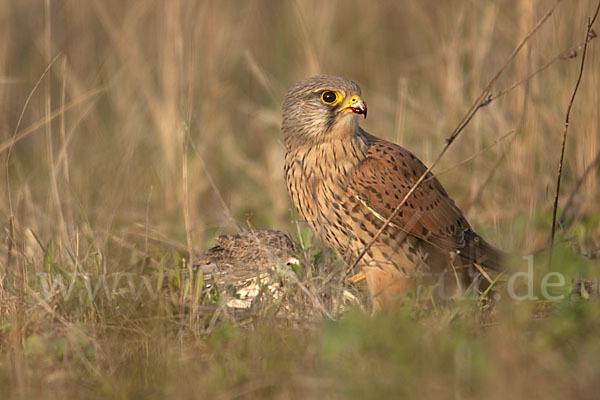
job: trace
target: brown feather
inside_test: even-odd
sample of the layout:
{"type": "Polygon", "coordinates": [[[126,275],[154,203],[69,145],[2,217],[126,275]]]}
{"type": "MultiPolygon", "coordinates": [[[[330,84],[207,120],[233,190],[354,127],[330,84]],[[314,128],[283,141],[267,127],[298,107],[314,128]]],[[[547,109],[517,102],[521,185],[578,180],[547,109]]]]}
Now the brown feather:
{"type": "MultiPolygon", "coordinates": [[[[400,230],[430,243],[446,252],[455,252],[467,262],[475,262],[496,270],[500,267],[502,255],[473,231],[462,213],[434,175],[430,171],[424,180],[411,195],[391,222],[400,230]]],[[[378,215],[387,220],[391,214],[427,168],[418,158],[401,146],[388,142],[362,131],[369,145],[366,158],[360,162],[351,175],[350,186],[364,203],[378,215]]]]}

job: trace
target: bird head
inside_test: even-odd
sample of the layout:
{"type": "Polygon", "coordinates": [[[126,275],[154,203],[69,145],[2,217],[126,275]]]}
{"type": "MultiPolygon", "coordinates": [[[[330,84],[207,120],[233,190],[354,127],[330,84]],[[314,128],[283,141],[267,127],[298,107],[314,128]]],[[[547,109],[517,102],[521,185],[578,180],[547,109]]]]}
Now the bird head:
{"type": "Polygon", "coordinates": [[[358,118],[361,114],[365,119],[367,115],[367,104],[362,100],[360,87],[352,81],[339,77],[322,75],[306,79],[295,84],[288,92],[284,100],[282,110],[282,129],[286,145],[293,143],[307,143],[312,144],[341,139],[355,135],[358,127],[358,118]]]}

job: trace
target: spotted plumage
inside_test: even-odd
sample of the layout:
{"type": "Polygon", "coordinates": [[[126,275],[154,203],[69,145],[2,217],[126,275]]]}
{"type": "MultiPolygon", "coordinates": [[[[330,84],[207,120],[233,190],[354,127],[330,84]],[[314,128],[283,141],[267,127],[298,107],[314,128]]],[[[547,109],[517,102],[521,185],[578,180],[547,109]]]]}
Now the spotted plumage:
{"type": "MultiPolygon", "coordinates": [[[[360,88],[353,81],[333,76],[318,76],[297,83],[289,91],[283,103],[282,129],[286,151],[285,160],[285,176],[289,193],[300,214],[318,235],[346,261],[351,262],[367,244],[426,169],[425,165],[409,151],[397,145],[368,134],[358,124],[359,116],[367,114],[366,104],[361,98],[360,88]]],[[[491,246],[473,231],[464,216],[436,178],[430,172],[360,262],[366,277],[375,310],[391,302],[394,298],[421,283],[436,286],[439,296],[446,296],[472,279],[469,273],[473,262],[492,269],[500,269],[502,253],[491,246]]]]}

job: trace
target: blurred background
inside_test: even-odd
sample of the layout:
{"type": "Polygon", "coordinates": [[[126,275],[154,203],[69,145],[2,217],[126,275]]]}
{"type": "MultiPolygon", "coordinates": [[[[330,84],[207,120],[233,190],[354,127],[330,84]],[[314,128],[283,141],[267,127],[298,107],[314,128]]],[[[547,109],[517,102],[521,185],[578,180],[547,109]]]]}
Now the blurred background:
{"type": "MultiPolygon", "coordinates": [[[[28,244],[33,242],[32,231],[44,242],[53,239],[72,246],[78,236],[102,247],[112,236],[133,246],[148,240],[188,249],[187,240],[197,252],[207,247],[215,234],[237,231],[236,224],[295,232],[295,216],[282,178],[283,149],[280,131],[280,105],[287,89],[297,80],[317,74],[337,74],[357,81],[369,106],[369,117],[362,125],[369,132],[407,147],[429,164],[473,101],[516,46],[555,1],[383,1],[371,6],[359,1],[106,1],[96,2],[24,0],[3,2],[0,8],[0,148],[5,167],[0,177],[0,215],[5,226],[11,213],[28,244]]],[[[504,249],[528,252],[547,243],[565,113],[579,69],[579,58],[558,59],[544,70],[484,108],[477,115],[436,169],[443,184],[478,230],[504,249]]],[[[493,90],[494,94],[525,79],[561,53],[581,43],[593,1],[564,1],[506,70],[493,90]]],[[[593,40],[585,73],[571,116],[560,203],[563,207],[599,150],[599,61],[593,40]]],[[[596,167],[578,187],[572,202],[582,246],[592,249],[591,234],[598,236],[599,193],[596,167]]]]}
{"type": "MultiPolygon", "coordinates": [[[[478,298],[440,308],[408,295],[399,310],[372,317],[356,309],[335,320],[323,321],[315,298],[332,305],[322,287],[348,287],[345,268],[315,242],[298,277],[307,288],[287,284],[284,296],[294,307],[286,308],[273,301],[242,317],[227,311],[200,289],[188,304],[175,304],[165,297],[107,298],[101,294],[93,301],[84,293],[102,277],[125,272],[160,278],[156,288],[161,289],[163,272],[185,267],[183,260],[214,244],[214,236],[250,227],[280,229],[294,236],[310,236],[294,211],[283,180],[283,148],[280,127],[280,107],[287,89],[296,81],[317,74],[336,74],[358,82],[370,112],[362,126],[370,133],[405,146],[429,165],[463,116],[522,39],[554,4],[555,0],[383,0],[207,1],[167,0],[5,0],[0,3],[0,293],[0,397],[4,399],[47,398],[458,398],[592,398],[598,391],[600,310],[594,302],[519,301],[492,308],[478,298]],[[83,272],[70,300],[56,295],[44,298],[37,273],[49,273],[65,282],[83,272]]],[[[472,224],[488,241],[516,254],[515,268],[527,268],[520,256],[548,247],[565,114],[579,73],[587,17],[595,13],[596,0],[563,0],[502,74],[492,91],[493,101],[479,111],[434,171],[472,224]]],[[[598,275],[597,261],[600,238],[599,156],[600,152],[600,38],[589,43],[584,73],[571,114],[562,179],[554,268],[566,274],[566,284],[557,290],[568,296],[572,276],[598,275]]],[[[170,294],[189,295],[191,290],[175,277],[170,294]]],[[[537,282],[548,265],[535,259],[537,282]]]]}

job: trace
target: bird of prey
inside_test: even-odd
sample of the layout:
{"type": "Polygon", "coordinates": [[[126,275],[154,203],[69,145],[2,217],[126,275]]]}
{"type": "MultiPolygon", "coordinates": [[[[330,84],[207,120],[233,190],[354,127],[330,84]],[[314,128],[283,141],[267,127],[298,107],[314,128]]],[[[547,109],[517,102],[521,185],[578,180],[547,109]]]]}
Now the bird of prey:
{"type": "MultiPolygon", "coordinates": [[[[359,126],[359,117],[367,117],[367,107],[358,85],[350,80],[334,76],[316,76],[296,83],[288,92],[282,105],[282,129],[285,147],[285,177],[289,193],[296,208],[318,236],[343,259],[350,262],[364,249],[418,179],[427,169],[421,161],[405,148],[369,134],[359,126]]],[[[496,270],[502,266],[503,253],[490,245],[473,231],[463,214],[436,178],[430,172],[358,263],[366,277],[374,312],[392,303],[398,296],[419,285],[426,285],[434,288],[438,297],[446,297],[473,280],[473,264],[496,270]]]]}

